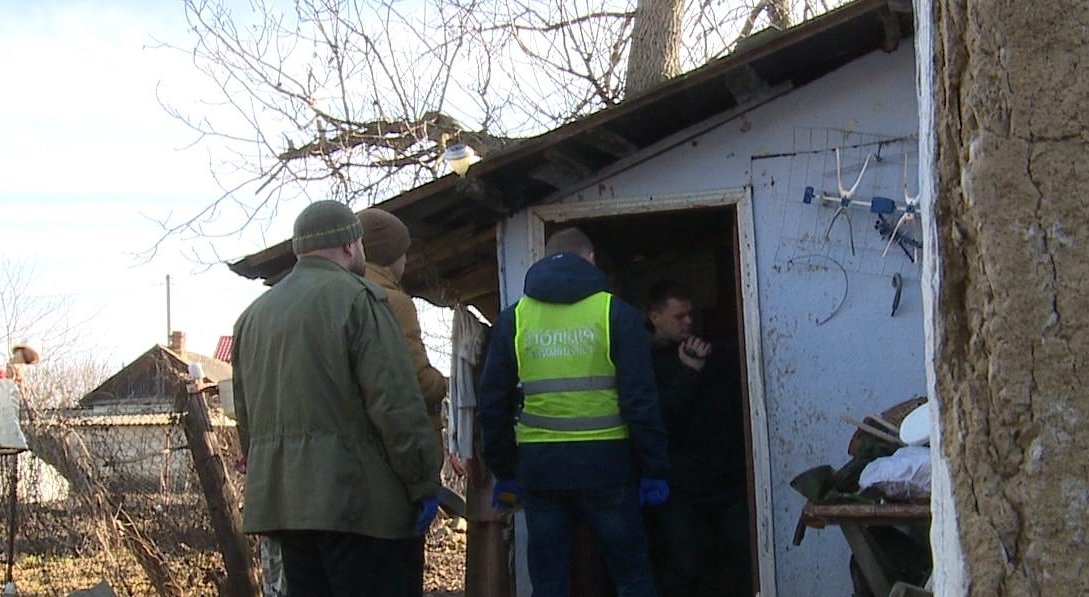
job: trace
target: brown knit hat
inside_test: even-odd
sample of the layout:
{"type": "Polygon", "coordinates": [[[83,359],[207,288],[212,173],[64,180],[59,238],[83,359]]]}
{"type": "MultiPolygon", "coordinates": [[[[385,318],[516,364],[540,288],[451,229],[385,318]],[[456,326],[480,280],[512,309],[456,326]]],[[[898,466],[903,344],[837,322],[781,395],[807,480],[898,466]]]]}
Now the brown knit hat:
{"type": "Polygon", "coordinates": [[[360,212],[359,217],[364,233],[364,246],[367,262],[381,266],[389,266],[407,252],[411,242],[408,228],[398,217],[381,209],[372,207],[360,212]]]}
{"type": "Polygon", "coordinates": [[[363,229],[358,219],[347,205],[333,200],[323,200],[311,204],[304,209],[295,220],[292,244],[293,250],[296,255],[318,250],[336,247],[351,243],[363,235],[363,229]]]}

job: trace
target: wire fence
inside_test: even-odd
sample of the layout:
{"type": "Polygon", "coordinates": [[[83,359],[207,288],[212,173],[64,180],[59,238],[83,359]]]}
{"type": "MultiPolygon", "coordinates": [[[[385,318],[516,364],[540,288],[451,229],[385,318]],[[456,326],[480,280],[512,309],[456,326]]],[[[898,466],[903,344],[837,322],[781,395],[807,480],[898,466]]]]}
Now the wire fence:
{"type": "MultiPolygon", "coordinates": [[[[76,409],[22,413],[22,427],[32,450],[0,457],[0,542],[2,548],[4,581],[13,581],[19,595],[65,595],[106,582],[118,596],[171,595],[196,596],[230,594],[225,588],[227,573],[180,413],[90,414],[76,409]],[[9,566],[12,549],[16,558],[9,566]]],[[[425,587],[429,594],[444,595],[463,590],[465,546],[464,529],[453,520],[440,520],[429,535],[425,587]]],[[[234,466],[241,456],[234,426],[213,408],[211,437],[224,465],[234,495],[242,496],[242,478],[234,466]]],[[[464,482],[446,466],[443,483],[464,495],[464,482]]],[[[260,569],[256,539],[247,539],[252,567],[260,569]]]]}
{"type": "MultiPolygon", "coordinates": [[[[226,575],[207,504],[188,446],[179,413],[88,415],[74,411],[53,411],[23,416],[23,427],[32,451],[0,457],[0,491],[5,505],[0,527],[4,543],[5,581],[13,580],[19,595],[64,595],[105,582],[120,596],[155,595],[164,592],[188,595],[219,595],[226,575]],[[9,563],[12,546],[16,557],[9,563]]],[[[226,465],[228,483],[241,495],[241,478],[232,465],[239,456],[236,434],[231,426],[218,423],[210,434],[226,465]]]]}

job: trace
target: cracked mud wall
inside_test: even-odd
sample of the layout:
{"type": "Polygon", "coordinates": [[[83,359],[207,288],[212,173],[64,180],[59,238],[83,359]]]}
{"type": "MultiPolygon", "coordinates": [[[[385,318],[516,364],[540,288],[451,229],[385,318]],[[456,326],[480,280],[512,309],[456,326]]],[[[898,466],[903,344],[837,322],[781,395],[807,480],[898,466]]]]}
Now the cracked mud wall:
{"type": "Polygon", "coordinates": [[[936,228],[938,284],[932,329],[935,382],[940,401],[941,449],[949,469],[969,595],[1089,595],[1089,148],[1089,3],[1052,0],[933,0],[932,18],[937,181],[933,224],[936,228]]]}

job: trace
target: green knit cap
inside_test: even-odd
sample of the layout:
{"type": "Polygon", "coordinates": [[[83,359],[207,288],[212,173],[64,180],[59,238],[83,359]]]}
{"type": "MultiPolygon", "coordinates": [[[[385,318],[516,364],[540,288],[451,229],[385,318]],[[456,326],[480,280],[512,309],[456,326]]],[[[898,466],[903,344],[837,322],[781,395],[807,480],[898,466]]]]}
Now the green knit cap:
{"type": "Polygon", "coordinates": [[[299,215],[295,221],[292,243],[293,250],[296,255],[318,250],[336,247],[351,243],[363,236],[363,229],[357,217],[347,205],[333,200],[325,200],[311,203],[299,215]]]}

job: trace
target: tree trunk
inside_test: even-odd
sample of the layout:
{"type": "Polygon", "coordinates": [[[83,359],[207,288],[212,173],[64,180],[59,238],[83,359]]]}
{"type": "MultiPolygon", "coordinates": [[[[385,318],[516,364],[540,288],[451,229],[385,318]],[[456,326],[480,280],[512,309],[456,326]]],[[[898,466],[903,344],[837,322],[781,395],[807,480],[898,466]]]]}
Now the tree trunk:
{"type": "Polygon", "coordinates": [[[780,30],[784,30],[790,27],[792,23],[789,0],[770,0],[767,7],[767,12],[770,25],[775,28],[780,30]]]}
{"type": "Polygon", "coordinates": [[[681,26],[684,8],[684,0],[639,0],[634,21],[626,77],[626,98],[637,97],[680,73],[681,26]]]}
{"type": "Polygon", "coordinates": [[[930,324],[934,398],[939,414],[941,470],[948,464],[948,502],[935,494],[936,579],[962,568],[966,575],[955,593],[985,596],[1041,596],[1089,594],[1089,405],[1081,372],[1089,370],[1089,203],[1084,190],[1089,187],[1089,118],[1089,48],[1083,39],[1089,24],[1089,3],[1054,0],[933,0],[920,5],[923,157],[930,139],[936,139],[936,163],[919,168],[925,178],[929,166],[936,166],[932,218],[925,218],[931,236],[931,298],[935,301],[930,324]],[[963,562],[944,561],[937,548],[948,536],[963,555],[963,562]],[[949,503],[954,516],[945,525],[937,516],[949,503]],[[926,49],[932,42],[935,51],[932,62],[926,49]]]}

